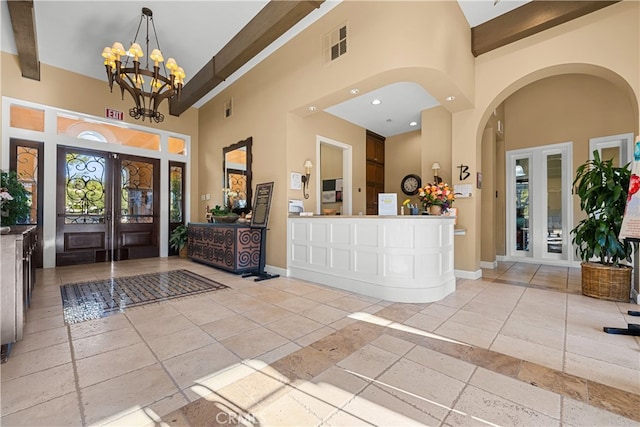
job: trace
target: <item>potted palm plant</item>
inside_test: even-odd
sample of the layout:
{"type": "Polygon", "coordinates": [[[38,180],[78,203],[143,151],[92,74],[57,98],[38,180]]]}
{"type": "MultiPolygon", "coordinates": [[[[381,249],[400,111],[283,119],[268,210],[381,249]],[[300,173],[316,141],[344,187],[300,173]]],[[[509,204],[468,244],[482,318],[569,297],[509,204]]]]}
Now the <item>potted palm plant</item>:
{"type": "Polygon", "coordinates": [[[632,246],[630,242],[619,238],[626,205],[631,172],[627,165],[623,167],[614,167],[612,160],[602,160],[597,150],[593,152],[593,159],[586,162],[577,168],[573,185],[575,194],[579,196],[581,210],[587,215],[571,231],[576,252],[582,261],[581,266],[583,295],[609,300],[628,302],[630,297],[632,267],[620,262],[624,261],[631,262],[632,246]]]}

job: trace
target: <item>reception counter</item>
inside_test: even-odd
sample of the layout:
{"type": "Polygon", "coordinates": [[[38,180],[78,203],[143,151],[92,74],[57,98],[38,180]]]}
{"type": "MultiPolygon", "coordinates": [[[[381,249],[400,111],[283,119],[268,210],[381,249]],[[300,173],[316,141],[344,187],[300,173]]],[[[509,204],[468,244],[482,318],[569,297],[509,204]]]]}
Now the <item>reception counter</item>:
{"type": "Polygon", "coordinates": [[[433,302],[441,299],[455,290],[454,261],[454,227],[455,217],[439,216],[325,216],[295,217],[288,218],[288,243],[287,266],[289,276],[306,280],[389,301],[413,303],[433,302]]]}

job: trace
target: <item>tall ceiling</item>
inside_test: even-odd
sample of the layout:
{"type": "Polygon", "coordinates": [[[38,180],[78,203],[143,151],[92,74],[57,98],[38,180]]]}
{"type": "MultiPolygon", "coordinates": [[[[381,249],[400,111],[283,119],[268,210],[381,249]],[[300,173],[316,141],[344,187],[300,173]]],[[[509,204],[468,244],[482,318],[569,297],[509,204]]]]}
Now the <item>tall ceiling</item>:
{"type": "MultiPolygon", "coordinates": [[[[174,56],[187,74],[187,83],[201,69],[253,18],[268,4],[266,0],[171,1],[167,0],[131,1],[115,1],[93,0],[78,1],[34,0],[34,10],[38,58],[39,62],[107,81],[100,54],[103,48],[118,40],[127,47],[134,38],[143,6],[152,9],[159,43],[165,57],[174,56]]],[[[327,109],[328,112],[385,136],[390,136],[420,128],[419,111],[437,105],[437,101],[425,91],[410,84],[397,84],[353,98],[347,102],[327,109]],[[367,113],[372,97],[382,99],[375,114],[367,113]],[[410,121],[418,121],[417,126],[409,126],[410,121]]],[[[305,28],[339,4],[341,0],[327,0],[255,57],[194,103],[199,108],[252,67],[305,28]]],[[[525,4],[530,0],[458,0],[460,6],[471,28],[478,26],[525,4]]],[[[2,0],[0,11],[1,51],[18,54],[6,0],[2,0]]],[[[137,39],[142,44],[143,35],[137,39]]]]}

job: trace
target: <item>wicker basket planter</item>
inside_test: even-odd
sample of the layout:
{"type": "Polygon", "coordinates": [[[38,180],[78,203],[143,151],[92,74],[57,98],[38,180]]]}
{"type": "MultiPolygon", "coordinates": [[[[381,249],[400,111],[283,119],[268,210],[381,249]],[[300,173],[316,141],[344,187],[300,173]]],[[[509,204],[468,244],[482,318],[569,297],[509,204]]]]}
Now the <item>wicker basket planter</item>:
{"type": "Polygon", "coordinates": [[[582,285],[582,294],[587,296],[606,300],[624,302],[629,302],[631,289],[631,278],[632,266],[621,265],[614,267],[598,263],[588,262],[581,263],[582,285]]]}

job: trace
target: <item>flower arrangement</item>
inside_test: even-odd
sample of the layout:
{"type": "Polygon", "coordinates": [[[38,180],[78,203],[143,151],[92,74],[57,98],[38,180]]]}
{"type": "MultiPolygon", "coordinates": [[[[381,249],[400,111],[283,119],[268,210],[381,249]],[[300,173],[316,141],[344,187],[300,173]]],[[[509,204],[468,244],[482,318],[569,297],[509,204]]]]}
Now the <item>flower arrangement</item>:
{"type": "Polygon", "coordinates": [[[455,195],[452,189],[445,183],[440,183],[436,184],[427,184],[423,187],[419,189],[418,195],[419,199],[423,206],[424,210],[428,210],[429,207],[434,206],[440,206],[444,213],[452,205],[455,200],[455,195]]]}

